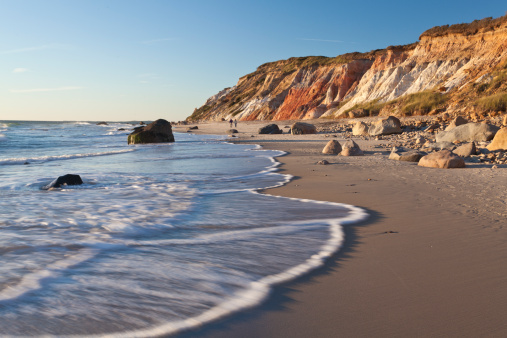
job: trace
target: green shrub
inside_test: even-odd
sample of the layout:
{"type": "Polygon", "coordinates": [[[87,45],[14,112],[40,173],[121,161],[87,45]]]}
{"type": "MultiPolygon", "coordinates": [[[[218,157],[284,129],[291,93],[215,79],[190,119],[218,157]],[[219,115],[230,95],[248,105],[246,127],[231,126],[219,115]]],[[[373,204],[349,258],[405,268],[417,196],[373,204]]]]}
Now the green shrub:
{"type": "Polygon", "coordinates": [[[475,105],[487,111],[506,111],[507,109],[507,92],[501,92],[503,93],[499,93],[481,98],[476,101],[475,105]]]}

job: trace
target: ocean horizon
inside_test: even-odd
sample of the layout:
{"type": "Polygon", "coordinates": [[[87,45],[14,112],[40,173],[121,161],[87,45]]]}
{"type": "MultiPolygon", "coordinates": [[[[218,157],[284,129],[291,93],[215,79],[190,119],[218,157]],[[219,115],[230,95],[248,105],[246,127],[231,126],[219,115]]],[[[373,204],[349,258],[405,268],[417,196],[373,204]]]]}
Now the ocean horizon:
{"type": "Polygon", "coordinates": [[[124,122],[109,122],[104,125],[81,122],[0,121],[0,261],[0,333],[4,336],[79,336],[144,337],[175,333],[201,325],[261,303],[268,296],[273,285],[292,280],[322,265],[325,260],[338,251],[344,239],[341,225],[367,217],[363,209],[343,204],[273,196],[259,191],[287,184],[292,177],[277,172],[278,162],[274,159],[285,154],[281,151],[265,150],[253,144],[231,144],[224,136],[175,133],[175,143],[143,145],[127,145],[127,135],[135,125],[124,122]],[[64,174],[79,174],[85,183],[78,186],[66,186],[48,191],[41,188],[64,174]]]}

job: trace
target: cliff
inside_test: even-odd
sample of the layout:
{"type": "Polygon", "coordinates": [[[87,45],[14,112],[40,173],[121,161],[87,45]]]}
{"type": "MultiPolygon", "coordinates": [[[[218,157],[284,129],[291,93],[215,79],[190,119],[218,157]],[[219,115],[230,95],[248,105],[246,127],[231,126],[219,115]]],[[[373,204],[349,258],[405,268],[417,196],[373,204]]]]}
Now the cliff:
{"type": "Polygon", "coordinates": [[[404,46],[393,46],[365,53],[350,53],[332,58],[315,56],[295,58],[263,64],[254,72],[240,78],[235,87],[227,88],[208,99],[204,105],[194,111],[188,120],[217,120],[233,118],[240,120],[279,120],[351,117],[384,114],[405,115],[424,114],[434,111],[464,112],[469,111],[506,110],[507,97],[507,15],[496,19],[488,18],[467,24],[434,27],[424,32],[416,43],[404,46]]]}

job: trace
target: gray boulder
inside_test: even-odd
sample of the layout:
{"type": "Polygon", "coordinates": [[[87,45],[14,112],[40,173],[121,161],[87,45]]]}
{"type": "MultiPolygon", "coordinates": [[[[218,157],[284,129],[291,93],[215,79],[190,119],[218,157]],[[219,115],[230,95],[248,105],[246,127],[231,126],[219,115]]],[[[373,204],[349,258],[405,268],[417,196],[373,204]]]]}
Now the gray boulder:
{"type": "Polygon", "coordinates": [[[389,159],[394,160],[412,162],[419,162],[419,161],[422,157],[426,155],[427,154],[417,150],[405,148],[403,147],[393,147],[393,148],[389,157],[389,159]]]}
{"type": "Polygon", "coordinates": [[[401,124],[400,120],[393,116],[388,116],[390,117],[375,122],[370,126],[369,130],[369,134],[372,136],[384,135],[395,134],[402,134],[401,124]]]}
{"type": "Polygon", "coordinates": [[[493,125],[483,123],[465,123],[467,124],[460,125],[448,131],[442,131],[436,135],[436,142],[446,141],[447,142],[482,142],[491,140],[499,129],[500,128],[493,125]]]}
{"type": "Polygon", "coordinates": [[[342,146],[342,150],[340,154],[340,155],[345,156],[360,156],[364,155],[363,151],[360,148],[355,142],[351,140],[347,140],[342,146]]]}
{"type": "Polygon", "coordinates": [[[49,184],[45,186],[42,187],[43,190],[48,190],[54,188],[58,188],[62,186],[79,185],[83,184],[83,182],[80,176],[79,175],[71,174],[66,174],[66,175],[58,177],[58,178],[54,180],[49,184]]]}
{"type": "Polygon", "coordinates": [[[128,135],[128,144],[138,144],[155,143],[159,143],[174,142],[175,140],[173,135],[172,130],[171,124],[167,121],[163,119],[159,119],[145,126],[135,128],[133,132],[128,135]]]}
{"type": "Polygon", "coordinates": [[[292,135],[311,134],[315,134],[316,132],[316,128],[314,125],[307,123],[299,122],[295,122],[291,127],[291,133],[292,135]]]}
{"type": "Polygon", "coordinates": [[[283,132],[284,131],[280,130],[277,124],[270,124],[263,127],[262,127],[258,130],[258,134],[282,134],[283,132]]]}

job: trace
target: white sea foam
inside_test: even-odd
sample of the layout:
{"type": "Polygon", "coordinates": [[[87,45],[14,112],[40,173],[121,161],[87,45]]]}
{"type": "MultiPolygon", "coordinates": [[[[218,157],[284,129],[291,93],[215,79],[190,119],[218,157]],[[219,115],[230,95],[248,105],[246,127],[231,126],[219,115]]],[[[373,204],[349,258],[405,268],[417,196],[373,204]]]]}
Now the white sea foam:
{"type": "Polygon", "coordinates": [[[73,154],[64,155],[46,156],[35,157],[25,158],[16,158],[0,159],[0,165],[16,165],[28,163],[39,162],[43,162],[63,160],[67,160],[80,158],[91,157],[103,156],[119,154],[135,151],[132,147],[131,149],[126,149],[114,151],[102,152],[93,153],[73,154]]]}
{"type": "Polygon", "coordinates": [[[28,293],[37,290],[41,288],[41,281],[48,278],[56,278],[60,272],[64,271],[73,266],[83,262],[95,256],[97,252],[91,249],[83,249],[82,251],[50,264],[44,268],[23,276],[21,280],[16,284],[7,286],[7,287],[0,291],[0,302],[11,301],[23,296],[28,293]]]}
{"type": "MultiPolygon", "coordinates": [[[[296,200],[308,203],[315,203],[346,208],[349,210],[349,215],[343,218],[328,220],[316,220],[316,222],[326,222],[329,226],[329,238],[318,253],[310,257],[304,262],[279,273],[267,276],[256,281],[252,281],[249,286],[244,289],[237,292],[220,303],[199,315],[182,320],[169,322],[152,328],[115,333],[95,335],[73,335],[73,337],[106,337],[110,338],[123,337],[127,338],[148,337],[153,337],[172,334],[204,325],[230,315],[233,313],[253,307],[263,302],[269,294],[273,286],[293,280],[323,265],[326,259],[339,250],[344,239],[343,231],[341,226],[347,224],[357,222],[363,220],[367,217],[367,213],[363,209],[346,204],[273,196],[282,199],[296,200]]],[[[234,236],[238,234],[228,234],[228,236],[234,236]]]]}

